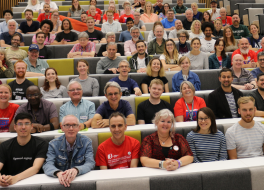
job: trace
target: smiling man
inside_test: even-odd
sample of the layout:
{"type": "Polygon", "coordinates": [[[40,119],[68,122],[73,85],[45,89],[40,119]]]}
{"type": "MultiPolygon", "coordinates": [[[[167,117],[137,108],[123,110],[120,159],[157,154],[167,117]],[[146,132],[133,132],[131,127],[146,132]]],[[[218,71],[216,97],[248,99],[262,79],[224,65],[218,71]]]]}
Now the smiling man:
{"type": "Polygon", "coordinates": [[[102,24],[102,29],[100,30],[104,33],[111,32],[117,33],[115,32],[122,32],[121,24],[117,21],[114,21],[114,11],[110,10],[107,10],[105,14],[106,14],[107,17],[107,21],[106,22],[102,24]]]}
{"type": "Polygon", "coordinates": [[[118,83],[114,82],[107,82],[105,87],[104,89],[104,93],[108,101],[106,101],[98,107],[96,113],[93,118],[92,123],[92,127],[95,128],[100,128],[109,127],[109,119],[110,115],[114,112],[119,112],[123,114],[126,117],[127,121],[127,125],[135,125],[135,116],[132,110],[131,106],[129,102],[121,99],[122,93],[121,88],[118,83]]]}
{"type": "MultiPolygon", "coordinates": [[[[127,30],[122,32],[121,33],[119,37],[119,40],[117,41],[121,42],[125,42],[132,39],[131,33],[129,32],[131,32],[130,29],[134,26],[134,22],[132,18],[128,17],[126,20],[126,22],[127,30]]],[[[144,39],[141,33],[139,35],[139,39],[144,40],[144,39]]]]}
{"type": "Polygon", "coordinates": [[[51,49],[49,49],[44,45],[45,37],[45,33],[41,31],[37,33],[36,34],[36,39],[37,43],[36,43],[39,47],[39,59],[51,59],[52,57],[52,53],[51,49]]]}
{"type": "Polygon", "coordinates": [[[6,49],[6,59],[14,64],[16,61],[25,59],[27,56],[27,52],[24,50],[19,48],[21,39],[21,36],[18,34],[14,34],[11,39],[11,47],[6,49]]]}
{"type": "Polygon", "coordinates": [[[233,32],[235,39],[247,38],[251,36],[247,26],[240,24],[240,18],[238,14],[234,14],[232,17],[232,22],[234,23],[230,26],[233,32]]]}
{"type": "Polygon", "coordinates": [[[124,46],[125,56],[130,56],[135,54],[136,52],[137,54],[137,50],[135,45],[136,43],[139,39],[140,33],[140,29],[136,27],[132,26],[134,27],[130,28],[130,34],[132,37],[132,39],[130,40],[125,41],[124,46]]]}
{"type": "Polygon", "coordinates": [[[215,52],[214,48],[216,40],[211,37],[214,30],[214,25],[211,23],[209,23],[205,22],[202,26],[202,30],[205,36],[205,38],[202,38],[201,41],[201,51],[208,53],[213,53],[215,52]]]}
{"type": "Polygon", "coordinates": [[[255,79],[256,79],[259,74],[264,73],[264,52],[260,52],[257,54],[258,64],[256,64],[260,66],[251,71],[251,73],[255,79]]]}
{"type": "Polygon", "coordinates": [[[241,116],[241,120],[237,123],[236,123],[231,127],[227,129],[225,136],[226,136],[227,150],[229,159],[250,158],[252,157],[263,156],[264,133],[264,125],[254,120],[255,113],[257,108],[254,106],[255,102],[254,98],[250,96],[246,96],[238,99],[238,112],[241,116]]]}
{"type": "Polygon", "coordinates": [[[211,108],[215,115],[217,119],[234,118],[240,117],[239,116],[237,109],[238,108],[237,101],[239,98],[243,96],[243,93],[235,88],[231,86],[233,80],[232,71],[232,70],[227,68],[223,68],[220,72],[219,76],[219,80],[221,84],[221,86],[209,94],[208,101],[208,107],[211,108]]]}

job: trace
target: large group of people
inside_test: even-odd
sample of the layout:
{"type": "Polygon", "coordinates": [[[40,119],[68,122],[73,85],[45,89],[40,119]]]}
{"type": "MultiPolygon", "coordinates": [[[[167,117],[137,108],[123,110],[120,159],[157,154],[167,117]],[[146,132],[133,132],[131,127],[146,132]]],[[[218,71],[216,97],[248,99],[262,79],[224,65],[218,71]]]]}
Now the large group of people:
{"type": "Polygon", "coordinates": [[[80,5],[79,0],[73,0],[66,18],[60,19],[57,3],[47,0],[40,4],[38,0],[29,0],[24,12],[25,20],[19,26],[13,18],[13,12],[7,9],[3,13],[5,21],[0,24],[0,78],[16,78],[7,84],[0,83],[0,106],[1,120],[0,132],[16,132],[18,136],[0,144],[0,186],[7,187],[38,173],[44,173],[51,177],[57,177],[61,185],[68,187],[77,176],[90,172],[97,166],[102,170],[138,167],[140,162],[145,167],[165,169],[171,171],[192,163],[217,161],[263,156],[264,125],[254,120],[254,116],[264,116],[264,55],[263,50],[264,38],[260,35],[256,24],[251,24],[249,28],[241,24],[239,15],[228,16],[225,6],[218,10],[216,0],[210,2],[211,9],[202,13],[194,2],[189,9],[183,4],[183,0],[177,0],[177,5],[173,6],[160,0],[156,4],[143,0],[123,3],[124,10],[117,10],[113,0],[109,0],[109,8],[103,13],[97,6],[97,0],[91,0],[89,10],[84,10],[80,5]],[[71,77],[67,86],[63,86],[58,77],[58,72],[46,62],[55,52],[50,52],[49,45],[57,45],[62,47],[67,44],[74,45],[65,57],[77,60],[75,66],[79,76],[71,77]],[[195,94],[202,86],[199,76],[191,70],[208,70],[210,69],[220,69],[219,76],[220,87],[216,87],[209,95],[207,101],[195,94]],[[105,85],[103,90],[106,100],[97,108],[93,102],[82,97],[98,97],[100,88],[98,80],[89,75],[89,59],[96,56],[101,58],[96,65],[96,73],[101,75],[108,74],[116,74],[105,85]],[[109,128],[112,136],[100,144],[97,151],[93,153],[92,140],[78,132],[89,128],[109,128]],[[141,143],[136,139],[125,135],[126,128],[138,124],[154,124],[156,128],[155,132],[145,137],[141,143]],[[175,131],[177,122],[189,122],[196,121],[195,129],[187,134],[186,139],[175,131]],[[149,93],[149,98],[139,103],[134,114],[130,103],[120,97],[129,94],[137,96],[149,93]],[[62,129],[64,134],[48,143],[44,140],[31,134],[55,130],[62,129]],[[229,118],[242,118],[224,133],[217,128],[216,119],[226,119],[229,118]],[[171,83],[173,92],[178,92],[182,95],[173,105],[162,99],[162,93],[170,93],[169,83],[171,83]],[[26,51],[18,47],[24,46],[23,34],[33,34],[32,43],[26,51]],[[39,87],[26,77],[45,77],[43,86],[39,87]],[[58,109],[50,99],[66,98],[70,99],[58,109]],[[129,73],[146,73],[139,84],[129,76],[129,73]],[[153,28],[149,32],[148,39],[144,39],[141,31],[147,31],[145,23],[153,23],[153,28]],[[88,28],[79,32],[75,27],[76,23],[88,28]],[[167,72],[175,72],[171,80],[165,76],[167,72]],[[27,99],[27,102],[19,106],[15,101],[27,99]],[[39,12],[38,21],[33,21],[34,12],[39,12]],[[243,96],[242,90],[248,90],[250,96],[243,96]],[[184,21],[176,18],[180,15],[185,15],[184,21]],[[101,44],[98,52],[96,48],[96,44],[101,44]],[[120,33],[119,39],[116,39],[116,33],[120,33]],[[78,16],[82,21],[73,20],[78,16]],[[127,26],[123,31],[122,22],[127,26]],[[233,52],[231,57],[226,52],[233,52]]]}

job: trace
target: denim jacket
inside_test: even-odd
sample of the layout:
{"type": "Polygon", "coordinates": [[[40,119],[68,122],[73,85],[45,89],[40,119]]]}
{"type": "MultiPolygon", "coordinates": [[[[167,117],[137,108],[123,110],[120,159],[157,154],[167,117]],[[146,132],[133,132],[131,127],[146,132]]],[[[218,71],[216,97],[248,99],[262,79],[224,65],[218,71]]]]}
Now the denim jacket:
{"type": "MultiPolygon", "coordinates": [[[[63,135],[51,141],[49,144],[46,161],[43,166],[44,173],[49,176],[52,177],[58,177],[53,174],[58,171],[63,171],[67,170],[68,162],[68,158],[66,140],[65,135],[63,135]]],[[[95,164],[95,163],[93,155],[92,140],[87,137],[79,134],[77,134],[76,139],[76,143],[75,147],[73,151],[71,164],[70,168],[77,168],[79,171],[78,175],[81,175],[86,173],[90,171],[94,168],[95,164]]]]}
{"type": "MultiPolygon", "coordinates": [[[[179,72],[175,74],[172,78],[172,88],[173,92],[180,92],[180,86],[181,84],[184,80],[182,75],[182,71],[179,71],[179,72]]],[[[196,91],[199,91],[201,88],[201,83],[198,75],[195,73],[191,71],[189,71],[189,75],[188,76],[187,81],[191,82],[195,88],[196,91]]]]}

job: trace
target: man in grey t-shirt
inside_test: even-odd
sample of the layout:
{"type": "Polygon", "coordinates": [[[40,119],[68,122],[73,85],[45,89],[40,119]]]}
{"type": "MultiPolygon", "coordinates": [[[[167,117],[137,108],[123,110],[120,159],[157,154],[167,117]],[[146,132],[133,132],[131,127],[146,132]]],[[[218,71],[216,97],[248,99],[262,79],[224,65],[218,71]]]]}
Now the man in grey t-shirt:
{"type": "Polygon", "coordinates": [[[134,13],[134,26],[139,28],[141,32],[142,31],[146,31],[146,27],[143,21],[141,20],[140,19],[140,13],[136,11],[134,13]]]}
{"type": "Polygon", "coordinates": [[[259,156],[263,156],[264,133],[264,126],[260,123],[253,120],[255,115],[256,110],[255,103],[255,99],[250,96],[246,96],[238,99],[238,107],[239,105],[238,111],[241,116],[241,120],[237,123],[236,123],[231,127],[227,129],[226,134],[227,152],[228,150],[229,159],[247,158],[259,156]]]}

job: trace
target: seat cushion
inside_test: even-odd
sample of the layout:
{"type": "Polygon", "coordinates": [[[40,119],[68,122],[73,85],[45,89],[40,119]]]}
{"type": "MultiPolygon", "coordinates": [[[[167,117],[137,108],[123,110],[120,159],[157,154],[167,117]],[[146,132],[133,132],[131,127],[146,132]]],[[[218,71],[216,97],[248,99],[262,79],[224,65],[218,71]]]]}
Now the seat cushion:
{"type": "Polygon", "coordinates": [[[48,59],[47,62],[51,68],[52,67],[55,68],[59,76],[60,75],[74,75],[74,59],[48,59]]]}

